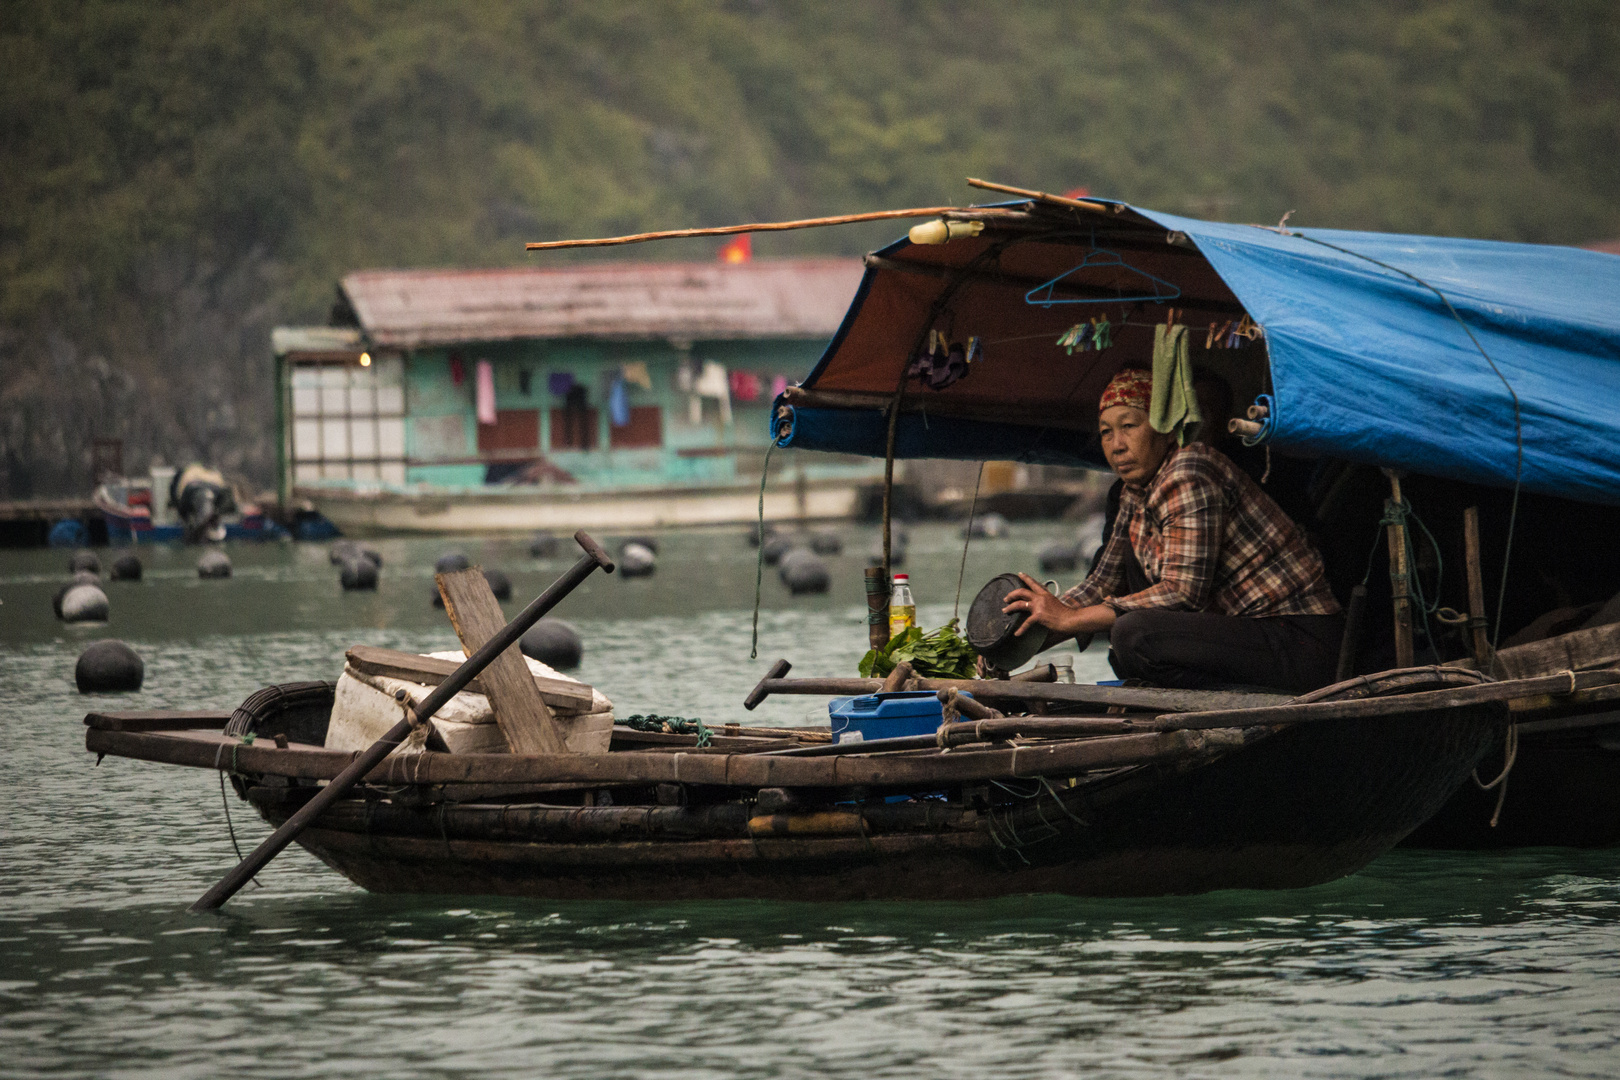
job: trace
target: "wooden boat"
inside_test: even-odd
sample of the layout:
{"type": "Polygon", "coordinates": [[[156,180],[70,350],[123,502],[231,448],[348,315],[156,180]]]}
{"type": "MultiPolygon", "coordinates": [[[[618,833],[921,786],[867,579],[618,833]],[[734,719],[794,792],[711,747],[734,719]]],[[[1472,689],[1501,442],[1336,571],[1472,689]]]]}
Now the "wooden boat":
{"type": "MultiPolygon", "coordinates": [[[[1489,752],[1472,779],[1405,842],[1410,846],[1452,849],[1480,849],[1537,846],[1599,847],[1620,843],[1620,813],[1616,812],[1616,793],[1620,791],[1620,687],[1513,701],[1513,738],[1489,752]]],[[[1608,624],[1505,650],[1497,655],[1498,673],[1519,678],[1614,662],[1620,658],[1620,625],[1608,624]]]]}
{"type": "MultiPolygon", "coordinates": [[[[611,751],[597,755],[394,754],[304,832],[297,842],[370,891],[642,899],[747,897],[815,900],[979,898],[1033,892],[1110,896],[1192,893],[1221,888],[1293,888],[1332,880],[1360,868],[1433,816],[1506,733],[1510,698],[1620,688],[1620,669],[1497,682],[1463,668],[1420,668],[1358,678],[1297,700],[1268,695],[1002,682],[918,681],[950,698],[959,687],[1013,709],[1039,702],[1048,714],[954,720],[929,738],[832,745],[826,729],[757,729],[727,724],[702,748],[696,736],[614,729],[611,751]]],[[[98,753],[222,771],[266,821],[278,825],[356,757],[322,748],[334,684],[317,682],[266,688],[233,712],[90,713],[86,747],[98,753]]],[[[829,684],[875,690],[876,680],[777,679],[761,683],[766,692],[826,692],[829,684]]]]}

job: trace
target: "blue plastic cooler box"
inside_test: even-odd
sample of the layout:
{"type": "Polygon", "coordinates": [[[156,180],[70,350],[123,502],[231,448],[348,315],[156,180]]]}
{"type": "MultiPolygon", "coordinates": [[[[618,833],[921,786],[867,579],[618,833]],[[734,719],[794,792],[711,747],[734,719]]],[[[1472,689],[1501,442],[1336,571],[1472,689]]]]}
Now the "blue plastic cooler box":
{"type": "Polygon", "coordinates": [[[934,691],[906,691],[834,699],[828,704],[834,742],[870,741],[877,739],[934,734],[943,720],[942,706],[934,691]]]}

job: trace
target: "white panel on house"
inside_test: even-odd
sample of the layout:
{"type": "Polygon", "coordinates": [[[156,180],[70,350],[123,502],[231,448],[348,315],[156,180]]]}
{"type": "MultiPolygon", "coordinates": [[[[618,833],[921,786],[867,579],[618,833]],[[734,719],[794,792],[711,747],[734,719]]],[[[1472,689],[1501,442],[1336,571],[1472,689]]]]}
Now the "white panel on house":
{"type": "Polygon", "coordinates": [[[322,479],[349,479],[350,467],[347,463],[333,463],[329,462],[322,465],[322,479]]]}
{"type": "Polygon", "coordinates": [[[294,422],[293,427],[294,459],[300,461],[319,460],[321,455],[318,421],[301,419],[294,422]]]}
{"type": "Polygon", "coordinates": [[[321,479],[321,467],[317,464],[298,464],[294,471],[294,483],[298,484],[307,483],[313,483],[321,479]]]}
{"type": "Polygon", "coordinates": [[[374,458],[378,456],[376,442],[376,420],[368,417],[351,420],[350,428],[350,451],[353,458],[357,460],[374,458]]]}
{"type": "Polygon", "coordinates": [[[356,462],[352,467],[352,477],[358,481],[377,481],[379,477],[379,468],[375,463],[365,462],[356,462]]]}
{"type": "Polygon", "coordinates": [[[322,458],[328,462],[348,459],[349,454],[348,437],[348,422],[343,419],[322,418],[321,422],[322,458]]]}
{"type": "Polygon", "coordinates": [[[383,483],[398,484],[404,484],[406,480],[406,468],[403,461],[384,461],[380,467],[381,479],[383,483]]]}
{"type": "Polygon", "coordinates": [[[293,412],[295,416],[314,415],[319,412],[320,398],[318,389],[311,387],[300,387],[295,385],[292,396],[293,402],[293,412]]]}
{"type": "Polygon", "coordinates": [[[378,452],[379,457],[403,457],[405,453],[405,442],[404,419],[384,417],[377,420],[377,430],[379,443],[378,452]]]}
{"type": "Polygon", "coordinates": [[[360,416],[371,416],[376,414],[376,391],[374,385],[356,385],[349,390],[349,411],[351,415],[360,416]]]}
{"type": "Polygon", "coordinates": [[[381,385],[377,388],[376,403],[377,412],[382,415],[399,415],[404,413],[404,392],[402,387],[396,386],[381,385]]]}

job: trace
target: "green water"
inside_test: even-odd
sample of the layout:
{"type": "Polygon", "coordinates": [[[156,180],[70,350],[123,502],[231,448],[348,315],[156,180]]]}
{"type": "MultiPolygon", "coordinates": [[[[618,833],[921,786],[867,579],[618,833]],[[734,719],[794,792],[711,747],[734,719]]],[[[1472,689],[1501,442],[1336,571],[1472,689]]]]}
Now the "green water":
{"type": "MultiPolygon", "coordinates": [[[[451,647],[455,638],[429,602],[432,556],[453,546],[512,575],[521,603],[567,563],[530,561],[519,542],[385,541],[382,589],[344,596],[320,546],[232,546],[233,579],[199,582],[187,550],[148,552],[146,580],[108,585],[113,621],[105,627],[63,627],[49,612],[66,553],[0,551],[0,1076],[501,1077],[1617,1076],[1620,1066],[1620,851],[1466,855],[1396,851],[1356,876],[1311,890],[1117,902],[1035,896],[972,904],[554,903],[468,897],[380,897],[363,893],[298,849],[286,853],[220,915],[187,916],[182,909],[235,861],[214,775],[84,754],[81,716],[91,707],[231,706],[265,682],[336,676],[345,647],[360,642],[415,649],[451,647]],[[83,698],[72,687],[73,662],[86,641],[111,635],[129,641],[147,659],[147,687],[137,695],[83,698]]],[[[859,559],[872,534],[851,528],[831,596],[791,599],[767,572],[759,661],[747,661],[754,564],[738,532],[669,534],[652,580],[595,579],[561,608],[588,643],[582,677],[604,688],[620,710],[787,724],[824,718],[821,700],[776,699],[749,715],[738,704],[769,662],[786,655],[800,674],[848,674],[865,638],[859,559]]],[[[914,529],[911,565],[926,625],[949,617],[960,546],[949,529],[914,529]]],[[[966,590],[1005,569],[1033,566],[1033,549],[1065,527],[1043,524],[972,548],[966,590]]],[[[233,796],[230,815],[244,847],[267,831],[233,796]]],[[[1081,677],[1106,675],[1100,655],[1079,658],[1081,677]]]]}

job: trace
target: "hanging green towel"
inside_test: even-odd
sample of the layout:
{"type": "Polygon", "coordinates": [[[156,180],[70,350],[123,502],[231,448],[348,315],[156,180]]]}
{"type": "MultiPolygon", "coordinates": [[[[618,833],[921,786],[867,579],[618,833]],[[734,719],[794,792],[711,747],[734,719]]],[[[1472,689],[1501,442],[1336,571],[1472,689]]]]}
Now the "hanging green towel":
{"type": "Polygon", "coordinates": [[[1187,327],[1183,325],[1168,326],[1160,325],[1156,328],[1152,368],[1153,386],[1149,415],[1150,426],[1156,431],[1174,436],[1179,447],[1195,436],[1202,419],[1193,385],[1193,372],[1189,351],[1187,327]]]}

